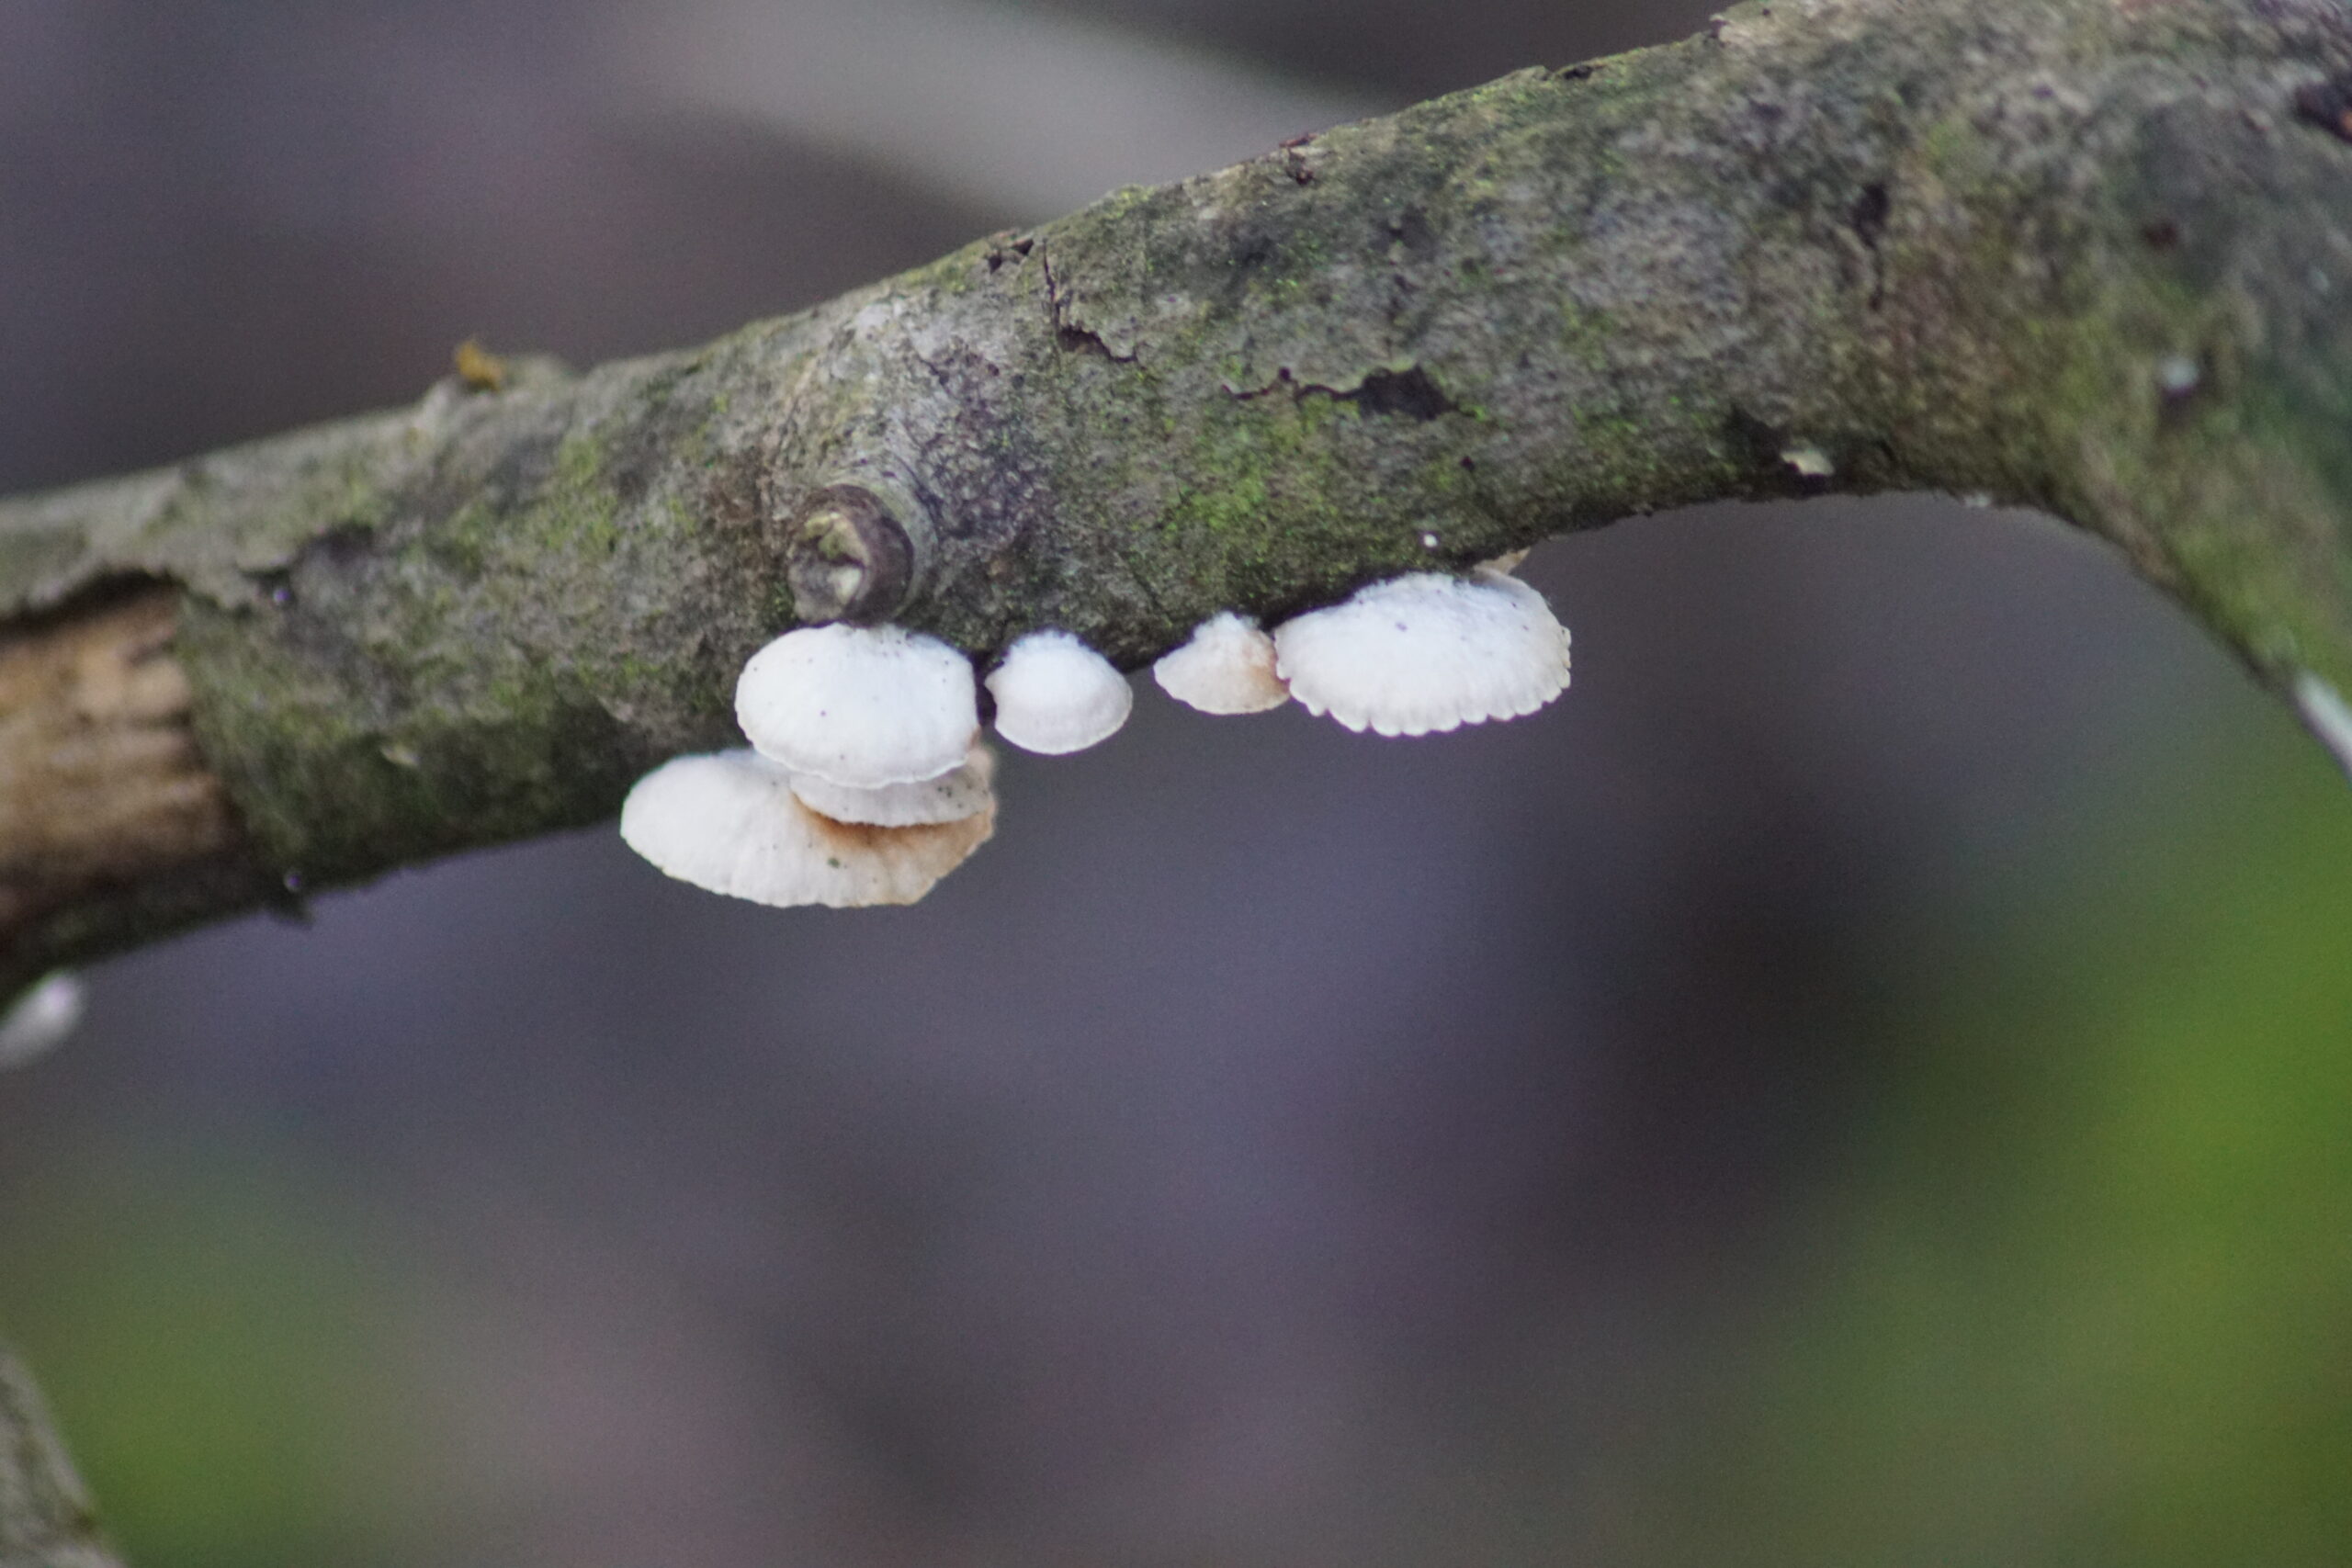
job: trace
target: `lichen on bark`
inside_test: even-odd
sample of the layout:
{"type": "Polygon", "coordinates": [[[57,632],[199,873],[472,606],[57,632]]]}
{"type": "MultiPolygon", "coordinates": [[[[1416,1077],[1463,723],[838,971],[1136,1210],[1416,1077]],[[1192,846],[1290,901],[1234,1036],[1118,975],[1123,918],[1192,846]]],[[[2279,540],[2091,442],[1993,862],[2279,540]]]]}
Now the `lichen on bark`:
{"type": "Polygon", "coordinates": [[[705,347],[577,374],[525,364],[503,390],[438,388],[418,406],[0,507],[0,615],[26,637],[130,579],[173,589],[196,737],[236,811],[243,860],[160,903],[131,882],[93,886],[71,910],[0,933],[17,977],[282,888],[333,886],[429,854],[597,819],[662,757],[727,739],[732,676],[752,649],[792,624],[792,531],[824,486],[921,513],[915,594],[896,615],[985,660],[1023,630],[1063,626],[1134,668],[1225,607],[1275,619],[1400,570],[1464,564],[1562,532],[1699,500],[1940,489],[2040,507],[2112,541],[2278,691],[2352,688],[2352,142],[2298,106],[2352,71],[2352,20],[2335,0],[1780,0],[1734,8],[1699,39],[1567,70],[1535,69],[1170,186],[1136,190],[705,347]]]}

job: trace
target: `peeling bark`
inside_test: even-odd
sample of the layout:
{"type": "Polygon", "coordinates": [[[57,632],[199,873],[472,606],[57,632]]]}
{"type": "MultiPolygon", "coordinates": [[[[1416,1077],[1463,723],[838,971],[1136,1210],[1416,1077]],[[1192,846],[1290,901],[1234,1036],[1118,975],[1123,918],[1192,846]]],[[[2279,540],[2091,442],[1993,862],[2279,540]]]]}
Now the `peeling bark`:
{"type": "MultiPolygon", "coordinates": [[[[1555,533],[1702,501],[1928,489],[2038,507],[2109,539],[2281,694],[2352,691],[2352,15],[2339,0],[1782,0],[1730,10],[1702,38],[1565,71],[1532,70],[1170,186],[1120,191],[1092,208],[697,349],[572,373],[524,364],[503,389],[439,387],[423,403],[130,477],[0,504],[0,638],[33,661],[143,587],[177,601],[170,660],[188,686],[187,730],[230,816],[57,877],[40,836],[0,834],[0,883],[46,888],[6,940],[0,987],[271,896],[352,881],[424,856],[599,819],[662,758],[729,740],[733,674],[819,583],[985,659],[1026,629],[1063,626],[1134,668],[1224,607],[1275,620],[1396,571],[1491,558],[1555,533]],[[872,512],[912,541],[880,604],[856,560],[872,512]]],[[[26,795],[26,752],[0,748],[0,799],[26,795]]]]}

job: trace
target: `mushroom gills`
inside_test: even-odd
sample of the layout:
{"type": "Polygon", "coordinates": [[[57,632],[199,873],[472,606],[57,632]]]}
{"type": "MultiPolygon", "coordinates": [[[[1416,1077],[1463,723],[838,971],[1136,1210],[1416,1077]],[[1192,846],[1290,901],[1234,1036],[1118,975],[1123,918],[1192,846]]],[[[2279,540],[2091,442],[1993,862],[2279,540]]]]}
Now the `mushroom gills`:
{"type": "Polygon", "coordinates": [[[786,769],[752,750],[739,750],[676,758],[639,780],[623,806],[619,831],[632,849],[668,875],[712,892],[775,907],[814,905],[842,908],[913,904],[992,834],[995,818],[993,799],[977,815],[949,822],[898,828],[841,823],[808,807],[794,794],[786,769]]]}
{"type": "Polygon", "coordinates": [[[1569,682],[1570,638],[1539,592],[1506,574],[1482,570],[1466,578],[1420,572],[1372,584],[1340,604],[1300,615],[1276,627],[1277,671],[1302,705],[1355,730],[1394,737],[1445,732],[1463,725],[1524,716],[1557,698],[1569,682]]]}
{"type": "Polygon", "coordinates": [[[1153,667],[1154,681],[1170,696],[1204,713],[1222,716],[1264,712],[1289,701],[1289,691],[1276,671],[1276,644],[1253,619],[1227,610],[1200,623],[1184,644],[1161,658],[1153,667]]]}
{"type": "Polygon", "coordinates": [[[1010,744],[1041,754],[1062,755],[1087,749],[1109,738],[1124,725],[1133,706],[1133,692],[1124,676],[1104,658],[1067,630],[1048,629],[1027,634],[1014,641],[985,682],[996,705],[995,729],[1010,744]]]}
{"type": "Polygon", "coordinates": [[[995,755],[986,745],[975,740],[963,764],[935,778],[863,790],[841,784],[809,774],[790,774],[791,792],[804,806],[841,824],[889,828],[932,826],[967,819],[992,808],[995,755]]]}

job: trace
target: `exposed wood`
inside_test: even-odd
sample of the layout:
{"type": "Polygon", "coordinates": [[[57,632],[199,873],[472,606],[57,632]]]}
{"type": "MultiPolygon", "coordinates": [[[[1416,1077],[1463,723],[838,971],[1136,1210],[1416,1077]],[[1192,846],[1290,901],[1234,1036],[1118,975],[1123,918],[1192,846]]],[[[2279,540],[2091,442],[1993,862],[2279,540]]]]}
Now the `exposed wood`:
{"type": "Polygon", "coordinates": [[[27,618],[0,633],[0,949],[17,947],[44,918],[235,862],[241,838],[224,786],[209,769],[192,731],[193,688],[170,650],[180,606],[177,592],[159,585],[95,599],[63,614],[27,618]]]}

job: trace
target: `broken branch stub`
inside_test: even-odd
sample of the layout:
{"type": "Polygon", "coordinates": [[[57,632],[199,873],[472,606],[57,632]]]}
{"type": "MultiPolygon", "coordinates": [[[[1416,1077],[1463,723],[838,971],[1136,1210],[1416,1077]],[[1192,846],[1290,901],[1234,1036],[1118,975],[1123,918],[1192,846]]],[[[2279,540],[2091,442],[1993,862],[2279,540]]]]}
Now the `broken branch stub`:
{"type": "Polygon", "coordinates": [[[927,536],[919,504],[902,492],[890,501],[863,483],[827,485],[809,493],[787,528],[786,572],[797,619],[808,625],[838,620],[870,625],[888,621],[906,604],[917,585],[920,539],[927,536]]]}

